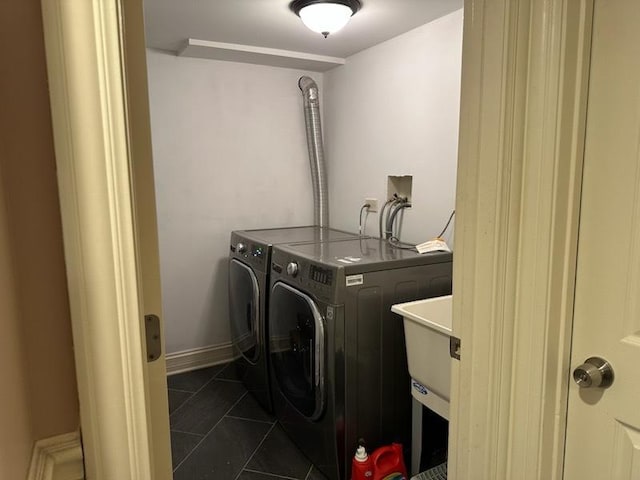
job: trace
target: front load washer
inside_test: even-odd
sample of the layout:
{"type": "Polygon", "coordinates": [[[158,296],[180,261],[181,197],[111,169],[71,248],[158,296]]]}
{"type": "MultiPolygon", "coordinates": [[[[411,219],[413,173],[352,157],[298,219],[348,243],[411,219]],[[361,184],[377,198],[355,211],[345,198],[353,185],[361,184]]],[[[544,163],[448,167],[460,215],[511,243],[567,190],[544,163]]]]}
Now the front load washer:
{"type": "Polygon", "coordinates": [[[390,310],[395,303],[451,294],[452,253],[419,254],[415,251],[392,246],[385,240],[369,238],[315,244],[274,246],[271,263],[271,290],[268,322],[271,377],[275,413],[279,423],[317,468],[332,480],[350,479],[351,458],[360,438],[364,438],[368,451],[395,441],[402,442],[408,454],[411,437],[411,397],[402,319],[390,310]]]}
{"type": "Polygon", "coordinates": [[[239,358],[236,362],[238,374],[247,388],[267,411],[272,412],[272,403],[269,384],[268,357],[266,350],[266,326],[265,319],[268,304],[269,266],[272,246],[279,243],[326,242],[359,237],[357,235],[339,230],[314,226],[295,227],[233,231],[231,235],[229,273],[229,310],[231,337],[235,355],[239,358]]]}

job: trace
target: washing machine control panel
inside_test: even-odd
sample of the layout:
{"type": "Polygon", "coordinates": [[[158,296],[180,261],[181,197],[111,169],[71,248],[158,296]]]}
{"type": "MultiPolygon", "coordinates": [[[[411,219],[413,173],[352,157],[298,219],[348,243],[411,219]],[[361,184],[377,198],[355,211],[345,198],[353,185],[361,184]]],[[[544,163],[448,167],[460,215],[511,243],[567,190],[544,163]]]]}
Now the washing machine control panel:
{"type": "Polygon", "coordinates": [[[247,264],[262,271],[266,267],[266,263],[268,255],[268,246],[262,243],[254,242],[248,239],[240,238],[232,239],[230,246],[231,254],[232,256],[240,259],[247,264]]]}
{"type": "Polygon", "coordinates": [[[250,244],[248,245],[242,242],[238,242],[234,247],[233,243],[231,246],[231,251],[246,257],[248,256],[260,259],[264,257],[266,249],[263,245],[257,244],[250,244]]]}
{"type": "Polygon", "coordinates": [[[251,248],[251,256],[255,257],[256,258],[263,258],[265,254],[265,249],[263,246],[259,245],[252,245],[251,248]]]}

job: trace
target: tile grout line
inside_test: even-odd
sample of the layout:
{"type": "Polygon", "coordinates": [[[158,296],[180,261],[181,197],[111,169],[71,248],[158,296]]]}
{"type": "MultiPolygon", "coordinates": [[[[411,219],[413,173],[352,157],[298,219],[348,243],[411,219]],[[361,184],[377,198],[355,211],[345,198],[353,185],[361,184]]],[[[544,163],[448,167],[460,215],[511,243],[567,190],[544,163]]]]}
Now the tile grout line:
{"type": "Polygon", "coordinates": [[[244,468],[240,473],[244,472],[257,473],[266,476],[274,477],[274,478],[282,480],[300,480],[293,477],[283,476],[267,472],[260,471],[254,469],[244,468]]]}
{"type": "Polygon", "coordinates": [[[194,436],[203,437],[207,435],[205,434],[201,434],[190,432],[179,430],[172,429],[169,431],[177,433],[192,435],[194,436]]]}
{"type": "MultiPolygon", "coordinates": [[[[170,417],[183,408],[184,405],[195,396],[196,393],[194,392],[195,393],[191,393],[191,395],[185,399],[183,401],[178,407],[176,407],[174,411],[169,413],[169,417],[170,417]]],[[[185,392],[188,393],[190,392],[185,392]]]]}
{"type": "Polygon", "coordinates": [[[215,378],[222,381],[228,381],[237,382],[241,383],[242,381],[239,379],[235,380],[231,379],[218,378],[220,375],[235,364],[235,361],[231,361],[223,368],[216,374],[214,375],[214,379],[215,378]]]}
{"type": "Polygon", "coordinates": [[[231,406],[224,415],[222,415],[220,419],[216,423],[191,450],[179,464],[173,468],[174,474],[180,466],[189,458],[198,447],[211,433],[215,428],[226,416],[226,415],[249,393],[245,391],[231,406]]]}
{"type": "Polygon", "coordinates": [[[232,383],[242,383],[242,381],[241,380],[237,380],[222,378],[217,378],[216,376],[215,380],[223,382],[232,383]]]}
{"type": "MultiPolygon", "coordinates": [[[[203,388],[213,380],[221,373],[228,367],[224,366],[226,367],[222,368],[219,372],[212,374],[212,376],[207,380],[205,382],[199,389],[194,392],[190,393],[196,393],[200,392],[203,388]]],[[[168,391],[169,390],[175,390],[189,392],[188,390],[183,390],[174,388],[167,386],[168,391]]],[[[186,374],[200,370],[198,369],[187,372],[183,372],[186,374]]],[[[204,367],[207,368],[213,368],[211,367],[204,367]]]]}
{"type": "Polygon", "coordinates": [[[167,387],[167,390],[170,391],[175,391],[177,392],[188,393],[192,394],[196,392],[194,392],[187,390],[180,389],[167,387]]]}
{"type": "MultiPolygon", "coordinates": [[[[196,391],[192,393],[189,397],[182,402],[180,406],[177,407],[174,411],[170,413],[170,417],[183,408],[186,403],[190,400],[197,394],[200,392],[210,383],[217,377],[217,375],[226,369],[226,367],[222,369],[221,370],[221,371],[215,374],[207,381],[196,391]]],[[[169,387],[168,390],[170,389],[169,387]]],[[[189,391],[184,391],[187,392],[189,391]]]]}
{"type": "Polygon", "coordinates": [[[227,414],[226,417],[236,419],[243,420],[260,423],[270,424],[274,424],[276,422],[274,421],[263,420],[259,420],[252,418],[243,417],[235,415],[231,415],[227,414]]]}
{"type": "Polygon", "coordinates": [[[305,480],[309,480],[310,475],[313,469],[313,463],[311,463],[309,470],[306,475],[305,478],[305,480]]]}
{"type": "Polygon", "coordinates": [[[250,462],[262,445],[266,439],[267,437],[274,428],[276,424],[275,422],[274,422],[266,433],[261,441],[256,447],[253,452],[248,459],[236,476],[234,480],[238,480],[242,472],[245,468],[250,462]]]}

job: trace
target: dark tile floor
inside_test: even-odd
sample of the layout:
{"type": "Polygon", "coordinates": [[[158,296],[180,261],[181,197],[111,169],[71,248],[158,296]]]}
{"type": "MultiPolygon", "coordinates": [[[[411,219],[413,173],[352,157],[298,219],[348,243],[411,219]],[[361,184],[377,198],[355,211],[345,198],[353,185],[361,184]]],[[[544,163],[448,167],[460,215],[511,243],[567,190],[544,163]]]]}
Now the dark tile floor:
{"type": "Polygon", "coordinates": [[[237,378],[234,364],[227,364],[189,372],[168,377],[172,456],[174,480],[203,480],[207,479],[224,480],[325,480],[324,476],[313,467],[275,422],[273,416],[265,412],[248,392],[237,378]]]}

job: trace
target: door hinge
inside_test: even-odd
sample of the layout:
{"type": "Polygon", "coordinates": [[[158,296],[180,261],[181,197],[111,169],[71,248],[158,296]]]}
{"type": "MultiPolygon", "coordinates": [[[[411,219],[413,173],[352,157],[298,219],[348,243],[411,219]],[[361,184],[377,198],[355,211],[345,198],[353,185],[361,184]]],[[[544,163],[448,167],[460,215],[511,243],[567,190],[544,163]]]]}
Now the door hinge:
{"type": "Polygon", "coordinates": [[[161,357],[162,347],[160,329],[160,320],[158,316],[153,314],[145,315],[145,327],[146,341],[147,361],[152,362],[161,357]]]}
{"type": "Polygon", "coordinates": [[[460,360],[461,352],[461,341],[458,337],[451,336],[450,339],[450,357],[455,359],[460,360]]]}

